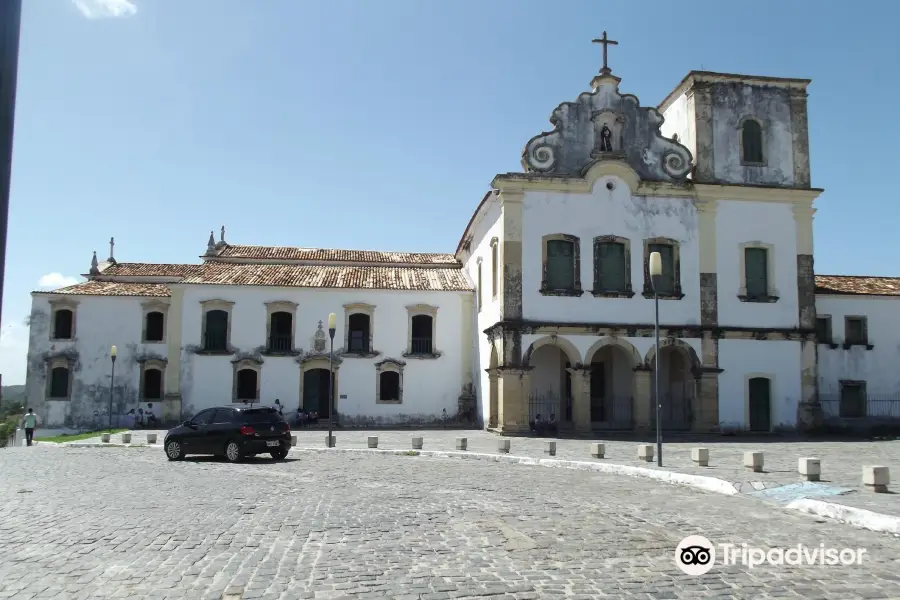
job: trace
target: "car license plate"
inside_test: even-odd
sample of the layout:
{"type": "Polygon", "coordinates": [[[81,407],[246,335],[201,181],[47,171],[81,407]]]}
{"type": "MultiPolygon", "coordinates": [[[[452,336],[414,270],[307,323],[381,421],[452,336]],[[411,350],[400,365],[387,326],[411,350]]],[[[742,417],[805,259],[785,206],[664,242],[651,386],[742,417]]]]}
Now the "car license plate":
{"type": "Polygon", "coordinates": [[[267,441],[267,446],[270,447],[276,447],[280,446],[280,442],[278,441],[267,441]]]}

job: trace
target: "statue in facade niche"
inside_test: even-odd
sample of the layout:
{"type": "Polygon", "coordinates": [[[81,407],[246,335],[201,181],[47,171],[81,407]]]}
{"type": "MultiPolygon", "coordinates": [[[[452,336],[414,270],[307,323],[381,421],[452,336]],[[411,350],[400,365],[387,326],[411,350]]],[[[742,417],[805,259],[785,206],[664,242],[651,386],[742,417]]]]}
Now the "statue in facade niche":
{"type": "Polygon", "coordinates": [[[612,146],[611,141],[612,133],[608,126],[605,122],[600,132],[601,141],[600,142],[600,152],[612,152],[612,146]]]}

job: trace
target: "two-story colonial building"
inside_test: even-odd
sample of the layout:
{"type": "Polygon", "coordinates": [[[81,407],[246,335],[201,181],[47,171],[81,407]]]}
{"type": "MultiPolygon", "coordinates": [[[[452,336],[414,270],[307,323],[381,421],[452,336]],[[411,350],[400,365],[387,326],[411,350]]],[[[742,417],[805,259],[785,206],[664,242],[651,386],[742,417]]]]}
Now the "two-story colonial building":
{"type": "Polygon", "coordinates": [[[538,417],[575,432],[653,428],[659,399],[662,426],[674,430],[713,431],[731,427],[761,431],[811,424],[821,416],[825,396],[833,405],[824,412],[851,418],[873,412],[865,398],[900,392],[890,367],[900,334],[891,316],[900,296],[900,279],[813,275],[813,201],[823,191],[811,186],[807,124],[807,80],[691,71],[658,107],[643,107],[635,96],[620,92],[620,80],[605,65],[586,92],[552,111],[553,130],[533,137],[522,152],[523,172],[497,175],[464,231],[455,255],[242,246],[211,238],[201,264],[118,263],[94,261],[86,282],[51,292],[34,292],[27,386],[29,401],[50,424],[88,422],[104,411],[112,392],[116,411],[156,401],[170,420],[225,401],[280,401],[291,409],[300,405],[328,417],[328,368],[335,367],[335,411],[349,424],[429,424],[466,415],[501,433],[526,432],[538,417]],[[340,314],[333,355],[322,322],[331,311],[340,314]],[[661,255],[662,275],[653,287],[647,266],[653,251],[661,255]],[[654,345],[654,318],[658,302],[661,343],[654,345]],[[119,347],[114,383],[108,347],[119,347]],[[836,318],[844,328],[835,339],[836,318]]]}

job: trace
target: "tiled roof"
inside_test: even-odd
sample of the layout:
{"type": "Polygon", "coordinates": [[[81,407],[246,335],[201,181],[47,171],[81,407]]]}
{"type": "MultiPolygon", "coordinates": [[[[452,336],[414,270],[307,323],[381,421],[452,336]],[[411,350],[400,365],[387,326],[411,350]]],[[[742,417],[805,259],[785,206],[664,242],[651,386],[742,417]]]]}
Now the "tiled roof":
{"type": "Polygon", "coordinates": [[[102,276],[123,276],[142,277],[146,276],[169,277],[182,277],[198,271],[204,266],[200,264],[168,264],[146,263],[118,263],[105,268],[102,273],[102,276]]]}
{"type": "Polygon", "coordinates": [[[201,272],[187,277],[182,282],[189,284],[248,285],[291,287],[326,288],[349,288],[395,290],[442,291],[469,291],[473,289],[460,268],[435,268],[355,266],[277,265],[254,264],[207,263],[201,272]]]}
{"type": "Polygon", "coordinates": [[[816,275],[815,279],[816,287],[816,293],[821,294],[852,295],[879,295],[900,296],[900,277],[878,277],[835,275],[816,275]]]}
{"type": "Polygon", "coordinates": [[[67,295],[119,296],[154,297],[170,297],[170,290],[166,284],[149,283],[117,282],[91,280],[52,291],[41,291],[37,293],[43,293],[67,295]]]}
{"type": "Polygon", "coordinates": [[[221,258],[247,259],[281,261],[344,262],[398,264],[431,265],[459,265],[454,255],[450,254],[436,253],[389,252],[383,251],[308,248],[290,247],[234,245],[226,245],[216,257],[221,258]]]}

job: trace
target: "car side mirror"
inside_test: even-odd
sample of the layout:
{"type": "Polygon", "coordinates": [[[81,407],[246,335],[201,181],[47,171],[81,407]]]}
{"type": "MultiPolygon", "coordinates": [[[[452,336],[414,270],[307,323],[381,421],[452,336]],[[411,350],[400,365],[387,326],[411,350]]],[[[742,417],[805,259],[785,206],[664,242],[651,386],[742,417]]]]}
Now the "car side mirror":
{"type": "Polygon", "coordinates": [[[183,423],[183,426],[191,428],[195,428],[195,426],[188,420],[183,423]]]}

